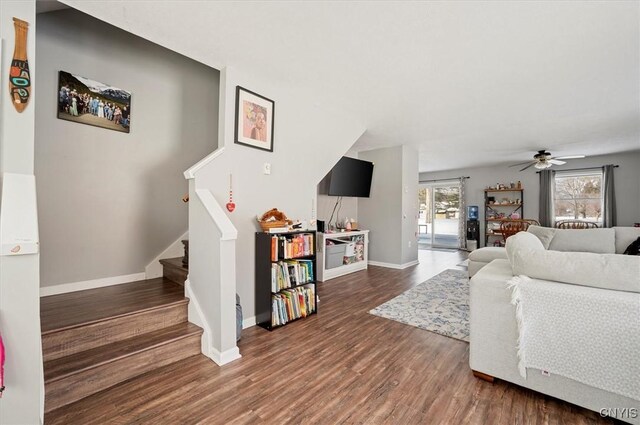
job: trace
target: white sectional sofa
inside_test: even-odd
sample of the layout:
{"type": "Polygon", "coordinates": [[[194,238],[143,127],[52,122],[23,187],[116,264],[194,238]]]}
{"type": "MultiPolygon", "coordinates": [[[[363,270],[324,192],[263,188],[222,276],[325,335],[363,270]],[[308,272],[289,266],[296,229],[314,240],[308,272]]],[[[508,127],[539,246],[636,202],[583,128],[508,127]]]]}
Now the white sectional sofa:
{"type": "MultiPolygon", "coordinates": [[[[623,332],[640,335],[640,257],[614,255],[624,251],[628,245],[640,236],[640,228],[625,228],[582,230],[558,230],[531,226],[530,232],[538,236],[534,243],[541,245],[533,250],[526,246],[522,250],[517,242],[510,245],[511,240],[528,239],[514,236],[508,240],[509,259],[505,248],[484,248],[473,252],[470,256],[470,366],[476,376],[490,380],[497,378],[543,393],[633,424],[640,424],[640,400],[578,381],[556,373],[548,374],[538,370],[526,369],[526,378],[522,373],[521,358],[518,353],[522,328],[518,323],[512,283],[515,274],[528,276],[542,288],[560,288],[579,297],[586,293],[613,294],[625,302],[627,307],[637,305],[637,314],[632,313],[628,320],[620,320],[623,332]]],[[[634,338],[625,348],[639,354],[621,359],[625,367],[618,372],[633,374],[640,380],[640,339],[634,338]]],[[[565,332],[573,327],[571,305],[567,308],[566,321],[552,324],[565,332]]],[[[566,355],[578,359],[589,351],[573,350],[566,355]]],[[[615,317],[616,308],[592,313],[615,317]]],[[[616,342],[615,328],[602,338],[616,342]]],[[[589,338],[583,345],[589,345],[589,338]]]]}
{"type": "MultiPolygon", "coordinates": [[[[582,230],[546,228],[539,226],[530,226],[528,232],[532,233],[539,237],[546,249],[558,251],[608,253],[622,254],[628,246],[640,236],[640,228],[632,227],[617,227],[601,229],[588,229],[582,230]]],[[[469,263],[468,267],[469,277],[473,276],[482,268],[495,259],[507,259],[505,247],[485,247],[473,251],[469,255],[469,263]]]]}

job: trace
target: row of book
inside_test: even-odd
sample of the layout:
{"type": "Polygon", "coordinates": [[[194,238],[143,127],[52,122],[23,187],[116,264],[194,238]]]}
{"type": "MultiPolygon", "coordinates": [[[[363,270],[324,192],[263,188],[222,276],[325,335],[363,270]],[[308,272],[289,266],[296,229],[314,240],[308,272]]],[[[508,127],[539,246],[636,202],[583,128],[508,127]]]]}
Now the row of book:
{"type": "Polygon", "coordinates": [[[271,291],[275,293],[283,289],[290,288],[314,281],[313,260],[286,260],[275,263],[272,263],[271,276],[271,291]]]}
{"type": "Polygon", "coordinates": [[[278,326],[283,325],[290,321],[307,316],[316,311],[315,285],[307,285],[299,287],[283,290],[282,292],[272,295],[272,317],[271,322],[272,326],[278,326]]]}
{"type": "Polygon", "coordinates": [[[276,261],[280,259],[289,259],[306,256],[313,255],[314,251],[313,240],[313,234],[309,233],[303,233],[305,234],[288,235],[280,236],[274,235],[271,239],[271,260],[276,261]]]}

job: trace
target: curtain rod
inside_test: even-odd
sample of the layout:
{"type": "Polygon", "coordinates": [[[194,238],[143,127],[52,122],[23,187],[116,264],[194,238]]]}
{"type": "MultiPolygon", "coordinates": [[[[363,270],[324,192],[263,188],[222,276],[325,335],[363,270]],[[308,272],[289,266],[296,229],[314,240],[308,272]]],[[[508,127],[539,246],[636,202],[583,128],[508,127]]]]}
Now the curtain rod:
{"type": "Polygon", "coordinates": [[[468,179],[471,177],[467,176],[462,176],[460,177],[455,177],[443,179],[422,180],[419,181],[419,183],[426,183],[444,181],[452,181],[462,179],[468,179]]]}
{"type": "MultiPolygon", "coordinates": [[[[553,170],[550,171],[566,172],[575,171],[588,170],[603,169],[604,167],[605,166],[602,166],[598,167],[588,167],[571,169],[553,170]]],[[[619,165],[613,165],[614,168],[619,168],[619,165]]],[[[537,171],[535,172],[539,174],[542,171],[537,171]]]]}

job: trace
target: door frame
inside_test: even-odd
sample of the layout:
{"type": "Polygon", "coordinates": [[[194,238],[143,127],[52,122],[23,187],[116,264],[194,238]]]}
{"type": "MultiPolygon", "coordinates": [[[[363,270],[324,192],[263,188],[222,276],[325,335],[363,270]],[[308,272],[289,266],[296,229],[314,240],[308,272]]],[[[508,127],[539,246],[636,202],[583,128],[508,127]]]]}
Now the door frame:
{"type": "MultiPolygon", "coordinates": [[[[459,243],[454,247],[443,245],[434,244],[435,236],[435,189],[439,187],[458,187],[460,196],[461,185],[459,179],[453,179],[449,180],[443,180],[435,182],[431,182],[419,183],[418,187],[431,189],[426,192],[430,192],[431,198],[431,209],[432,223],[431,240],[428,247],[434,248],[459,249],[459,243]]],[[[459,216],[458,220],[459,222],[460,218],[459,216]]],[[[419,226],[418,231],[419,233],[419,226]]]]}

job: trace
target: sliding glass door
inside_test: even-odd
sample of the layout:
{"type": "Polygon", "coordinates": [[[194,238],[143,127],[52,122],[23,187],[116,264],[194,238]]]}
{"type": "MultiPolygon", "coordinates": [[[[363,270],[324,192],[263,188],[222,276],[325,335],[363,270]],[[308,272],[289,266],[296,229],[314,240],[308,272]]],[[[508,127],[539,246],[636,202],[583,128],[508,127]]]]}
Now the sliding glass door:
{"type": "Polygon", "coordinates": [[[458,232],[460,215],[460,187],[459,183],[445,182],[439,183],[425,184],[420,186],[418,195],[419,197],[420,212],[418,224],[418,239],[419,247],[424,248],[432,247],[447,248],[458,248],[459,244],[458,232]]]}

